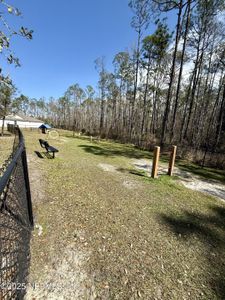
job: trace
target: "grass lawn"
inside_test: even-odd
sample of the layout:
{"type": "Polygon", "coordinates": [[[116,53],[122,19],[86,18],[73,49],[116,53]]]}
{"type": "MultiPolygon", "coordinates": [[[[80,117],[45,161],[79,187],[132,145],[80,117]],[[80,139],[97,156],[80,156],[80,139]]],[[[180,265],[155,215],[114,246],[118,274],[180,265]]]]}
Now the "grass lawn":
{"type": "MultiPolygon", "coordinates": [[[[81,138],[73,138],[70,132],[62,131],[59,140],[49,140],[49,144],[59,149],[55,159],[50,159],[43,154],[37,139],[44,136],[34,132],[24,131],[28,154],[35,220],[38,228],[34,230],[32,242],[32,255],[30,275],[30,281],[40,284],[33,295],[40,299],[73,299],[225,299],[225,204],[215,198],[187,189],[179,184],[176,179],[165,175],[156,180],[151,179],[143,172],[135,170],[131,162],[133,158],[144,158],[151,159],[152,154],[145,151],[136,150],[133,146],[103,141],[98,143],[81,138]],[[47,291],[42,287],[45,281],[57,284],[64,284],[64,288],[57,291],[55,286],[47,291]],[[69,288],[69,282],[75,286],[75,290],[69,288]]],[[[225,174],[221,172],[218,177],[223,180],[225,174]]]]}
{"type": "Polygon", "coordinates": [[[0,136],[0,168],[1,166],[9,156],[12,152],[13,144],[14,140],[14,136],[7,132],[6,132],[4,137],[0,136]]]}

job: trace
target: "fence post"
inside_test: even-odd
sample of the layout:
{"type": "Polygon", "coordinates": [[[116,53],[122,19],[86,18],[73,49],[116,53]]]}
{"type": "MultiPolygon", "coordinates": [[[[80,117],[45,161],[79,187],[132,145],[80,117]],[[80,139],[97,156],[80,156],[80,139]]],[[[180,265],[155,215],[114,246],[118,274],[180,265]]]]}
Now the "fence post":
{"type": "Polygon", "coordinates": [[[172,176],[174,167],[175,160],[176,156],[177,146],[172,146],[172,150],[170,160],[169,162],[168,173],[169,176],[172,176]]]}
{"type": "Polygon", "coordinates": [[[152,178],[156,178],[157,177],[158,169],[159,156],[160,152],[160,147],[158,146],[156,146],[154,150],[153,162],[152,167],[152,171],[151,176],[152,178]]]}
{"type": "Polygon", "coordinates": [[[33,215],[32,204],[31,195],[29,179],[28,170],[27,161],[26,150],[24,146],[24,149],[22,153],[22,161],[24,176],[25,184],[26,188],[27,202],[28,210],[29,220],[32,227],[34,226],[33,215]]]}

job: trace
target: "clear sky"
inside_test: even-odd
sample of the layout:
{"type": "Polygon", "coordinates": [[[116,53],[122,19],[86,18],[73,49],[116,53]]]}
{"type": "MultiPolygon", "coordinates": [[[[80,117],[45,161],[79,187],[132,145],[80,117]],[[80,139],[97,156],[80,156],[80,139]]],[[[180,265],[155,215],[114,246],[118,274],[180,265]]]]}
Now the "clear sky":
{"type": "Polygon", "coordinates": [[[132,13],[128,5],[128,0],[66,0],[62,1],[56,0],[22,0],[18,1],[8,0],[8,4],[13,4],[20,9],[23,14],[22,19],[17,17],[11,17],[9,20],[11,25],[16,25],[20,24],[34,30],[33,41],[28,41],[22,38],[15,38],[13,46],[16,55],[20,58],[22,68],[16,68],[8,65],[2,62],[4,74],[9,73],[20,92],[30,97],[39,98],[43,96],[47,98],[51,96],[56,97],[61,97],[68,87],[68,86],[74,83],[79,83],[83,88],[89,84],[97,87],[98,76],[94,66],[94,60],[101,56],[105,56],[108,69],[111,69],[111,62],[115,54],[132,46],[136,40],[136,34],[130,25],[132,13]]]}

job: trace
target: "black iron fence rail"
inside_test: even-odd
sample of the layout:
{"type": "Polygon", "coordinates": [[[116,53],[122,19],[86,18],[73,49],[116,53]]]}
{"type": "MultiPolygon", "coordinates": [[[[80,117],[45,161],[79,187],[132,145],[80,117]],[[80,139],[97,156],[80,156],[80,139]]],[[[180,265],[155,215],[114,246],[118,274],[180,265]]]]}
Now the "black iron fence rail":
{"type": "Polygon", "coordinates": [[[33,218],[31,197],[28,170],[27,163],[26,150],[23,136],[19,128],[14,126],[11,126],[7,129],[15,135],[15,137],[12,152],[8,160],[4,165],[4,169],[1,173],[0,182],[0,299],[4,300],[13,299],[23,299],[26,291],[26,287],[30,258],[30,242],[31,232],[33,228],[33,218]]]}

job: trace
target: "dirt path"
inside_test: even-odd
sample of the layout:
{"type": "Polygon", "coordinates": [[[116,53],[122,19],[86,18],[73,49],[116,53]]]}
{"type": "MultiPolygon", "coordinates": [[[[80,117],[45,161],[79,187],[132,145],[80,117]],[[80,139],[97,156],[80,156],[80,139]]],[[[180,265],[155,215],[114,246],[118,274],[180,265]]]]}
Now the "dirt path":
{"type": "MultiPolygon", "coordinates": [[[[195,175],[189,172],[182,170],[177,167],[175,167],[174,171],[174,175],[178,176],[180,178],[179,180],[185,187],[205,193],[216,197],[221,199],[221,200],[225,201],[225,185],[224,185],[219,182],[215,180],[210,179],[204,179],[200,176],[195,175]]],[[[132,160],[132,164],[138,169],[148,172],[149,176],[150,176],[152,166],[150,162],[148,160],[142,159],[138,159],[136,160],[132,160]]],[[[159,176],[167,173],[167,166],[162,164],[160,164],[159,169],[159,173],[158,171],[159,176]]]]}

